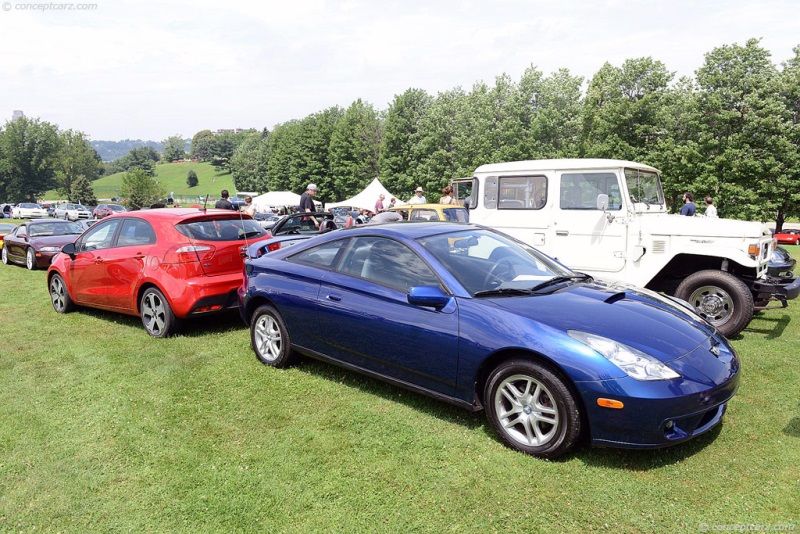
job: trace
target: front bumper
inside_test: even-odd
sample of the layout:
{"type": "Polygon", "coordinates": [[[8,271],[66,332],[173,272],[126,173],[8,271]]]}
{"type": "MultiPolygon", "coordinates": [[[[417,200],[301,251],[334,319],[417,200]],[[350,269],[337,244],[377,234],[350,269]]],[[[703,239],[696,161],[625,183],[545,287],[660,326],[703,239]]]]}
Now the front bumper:
{"type": "Polygon", "coordinates": [[[728,402],[738,390],[740,377],[738,360],[733,352],[721,347],[720,355],[715,358],[709,354],[705,346],[669,364],[681,375],[680,379],[646,382],[638,381],[628,377],[614,380],[577,382],[576,385],[583,400],[589,422],[592,443],[596,445],[630,448],[658,448],[686,441],[710,430],[720,423],[726,410],[728,402]],[[620,401],[625,406],[621,409],[600,407],[597,400],[602,398],[620,401]]]}
{"type": "Polygon", "coordinates": [[[760,279],[753,282],[752,289],[757,310],[764,310],[774,308],[786,308],[788,305],[788,300],[792,300],[800,296],[800,278],[768,278],[764,279],[760,279]],[[779,302],[780,306],[769,306],[769,302],[779,302]]]}

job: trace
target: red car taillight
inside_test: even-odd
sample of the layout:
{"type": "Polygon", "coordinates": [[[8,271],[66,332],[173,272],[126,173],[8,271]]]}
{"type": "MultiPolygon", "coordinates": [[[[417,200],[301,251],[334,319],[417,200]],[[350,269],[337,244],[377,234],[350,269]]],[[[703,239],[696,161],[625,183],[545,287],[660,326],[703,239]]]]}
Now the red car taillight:
{"type": "Polygon", "coordinates": [[[204,244],[200,245],[192,245],[184,244],[170,247],[165,254],[163,261],[165,263],[188,263],[201,261],[202,262],[210,260],[214,255],[216,249],[213,246],[204,244]]]}

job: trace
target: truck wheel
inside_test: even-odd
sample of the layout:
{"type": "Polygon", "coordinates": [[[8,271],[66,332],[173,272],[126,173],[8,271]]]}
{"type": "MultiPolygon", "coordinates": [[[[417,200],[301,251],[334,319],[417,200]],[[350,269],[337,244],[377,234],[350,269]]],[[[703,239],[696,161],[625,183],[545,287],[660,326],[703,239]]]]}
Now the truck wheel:
{"type": "Polygon", "coordinates": [[[727,272],[715,270],[704,270],[691,275],[682,281],[674,295],[689,302],[700,315],[713,325],[726,337],[732,337],[738,334],[749,324],[754,312],[754,303],[752,294],[746,285],[739,279],[727,272]]]}

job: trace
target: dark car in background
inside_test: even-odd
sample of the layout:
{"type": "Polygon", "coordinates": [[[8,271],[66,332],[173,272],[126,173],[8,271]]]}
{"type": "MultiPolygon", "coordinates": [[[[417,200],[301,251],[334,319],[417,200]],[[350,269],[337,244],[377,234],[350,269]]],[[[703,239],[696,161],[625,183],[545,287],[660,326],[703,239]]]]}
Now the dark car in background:
{"type": "Polygon", "coordinates": [[[123,213],[128,210],[123,206],[118,204],[100,204],[96,207],[95,207],[92,214],[95,219],[101,219],[115,213],[123,213]]]}
{"type": "Polygon", "coordinates": [[[30,270],[49,266],[53,257],[61,250],[62,246],[73,242],[84,230],[78,223],[56,219],[43,219],[23,223],[17,227],[3,239],[4,245],[0,253],[4,264],[15,263],[24,265],[30,270]]]}
{"type": "Polygon", "coordinates": [[[788,250],[778,245],[772,252],[768,266],[768,275],[772,277],[783,278],[793,278],[793,270],[796,264],[796,260],[791,255],[788,250]]]}
{"type": "Polygon", "coordinates": [[[180,319],[203,316],[237,308],[237,290],[243,281],[243,254],[246,246],[270,236],[250,216],[228,210],[177,208],[165,208],[121,213],[103,219],[92,226],[73,244],[68,244],[56,258],[48,271],[47,282],[53,306],[57,313],[69,312],[79,305],[139,316],[148,334],[154,337],[165,337],[174,332],[180,319]]]}

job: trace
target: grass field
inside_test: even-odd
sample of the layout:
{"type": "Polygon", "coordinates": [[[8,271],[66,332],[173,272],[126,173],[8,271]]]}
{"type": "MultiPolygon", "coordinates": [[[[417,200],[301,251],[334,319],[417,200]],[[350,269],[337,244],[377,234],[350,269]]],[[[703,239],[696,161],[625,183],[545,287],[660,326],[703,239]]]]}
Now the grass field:
{"type": "MultiPolygon", "coordinates": [[[[0,355],[0,531],[39,532],[230,532],[234,531],[423,532],[699,531],[798,524],[800,517],[800,302],[784,310],[761,312],[733,343],[742,361],[742,384],[721,426],[708,435],[676,447],[652,451],[598,449],[583,445],[559,461],[546,462],[513,452],[499,443],[483,417],[325,364],[309,361],[284,371],[259,365],[249,345],[249,332],[235,315],[192,324],[178,337],[158,341],[147,336],[138,318],[84,309],[61,317],[50,306],[43,272],[0,264],[0,321],[3,325],[0,355]]],[[[798,257],[800,247],[787,247],[798,257]]]]}
{"type": "MultiPolygon", "coordinates": [[[[221,189],[228,189],[233,196],[236,192],[231,175],[228,171],[212,166],[209,162],[185,163],[174,163],[160,164],[155,167],[156,178],[168,194],[174,192],[176,197],[189,197],[193,198],[209,196],[218,199],[221,189]],[[198,185],[191,188],[186,183],[187,174],[189,170],[194,170],[198,177],[198,185]]],[[[99,179],[92,183],[95,197],[99,199],[109,199],[119,196],[123,173],[117,173],[99,179]]],[[[49,191],[43,197],[47,199],[55,199],[59,195],[54,191],[49,191]]]]}

